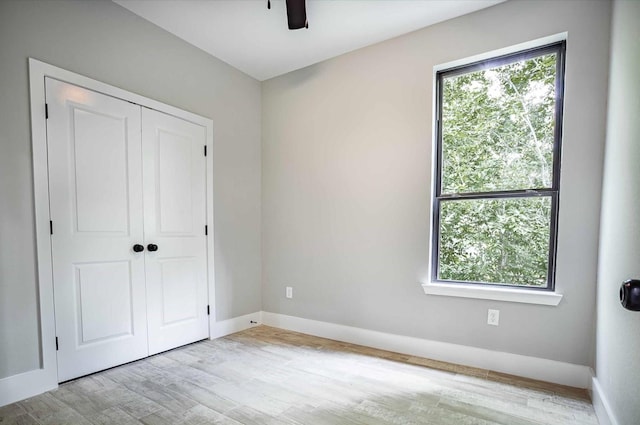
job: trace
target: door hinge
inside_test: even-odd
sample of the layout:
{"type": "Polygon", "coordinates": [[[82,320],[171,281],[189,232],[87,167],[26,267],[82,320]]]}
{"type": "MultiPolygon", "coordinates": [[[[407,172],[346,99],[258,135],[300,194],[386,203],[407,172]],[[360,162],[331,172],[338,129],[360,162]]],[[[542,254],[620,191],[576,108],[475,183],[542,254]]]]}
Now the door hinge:
{"type": "Polygon", "coordinates": [[[208,225],[205,225],[205,235],[208,235],[208,225]]]}
{"type": "Polygon", "coordinates": [[[206,158],[207,154],[207,147],[205,144],[204,149],[204,155],[206,158]]]}
{"type": "Polygon", "coordinates": [[[55,339],[56,347],[56,351],[60,350],[59,349],[58,337],[56,335],[55,339]]]}
{"type": "Polygon", "coordinates": [[[48,108],[48,104],[45,104],[45,119],[48,119],[49,117],[48,108]]]}
{"type": "Polygon", "coordinates": [[[50,235],[53,235],[53,223],[50,219],[50,235]]]}
{"type": "Polygon", "coordinates": [[[207,305],[207,315],[210,315],[210,307],[211,306],[207,305]]]}

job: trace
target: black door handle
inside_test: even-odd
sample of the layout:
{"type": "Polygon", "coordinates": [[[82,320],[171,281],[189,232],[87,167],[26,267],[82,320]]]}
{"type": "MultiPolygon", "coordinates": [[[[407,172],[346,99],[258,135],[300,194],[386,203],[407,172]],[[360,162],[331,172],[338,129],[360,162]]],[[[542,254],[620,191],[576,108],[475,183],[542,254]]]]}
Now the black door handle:
{"type": "Polygon", "coordinates": [[[640,280],[634,279],[624,281],[620,289],[620,301],[623,307],[629,310],[636,311],[640,311],[640,280]]]}
{"type": "Polygon", "coordinates": [[[142,252],[144,250],[144,246],[139,244],[135,244],[133,247],[133,251],[136,252],[142,252]]]}
{"type": "Polygon", "coordinates": [[[155,244],[148,244],[147,246],[147,250],[151,252],[154,252],[158,250],[158,246],[155,244]]]}

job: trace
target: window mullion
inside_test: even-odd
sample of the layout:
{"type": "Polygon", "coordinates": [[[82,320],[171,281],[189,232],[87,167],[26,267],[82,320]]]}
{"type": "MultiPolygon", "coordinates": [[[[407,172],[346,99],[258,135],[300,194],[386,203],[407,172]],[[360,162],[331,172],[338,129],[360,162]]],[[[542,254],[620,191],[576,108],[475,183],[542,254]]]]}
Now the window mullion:
{"type": "Polygon", "coordinates": [[[463,194],[446,194],[435,197],[440,201],[472,199],[489,199],[512,198],[526,198],[545,197],[552,196],[558,192],[557,190],[549,189],[540,189],[538,190],[510,191],[492,192],[465,193],[463,194]]]}

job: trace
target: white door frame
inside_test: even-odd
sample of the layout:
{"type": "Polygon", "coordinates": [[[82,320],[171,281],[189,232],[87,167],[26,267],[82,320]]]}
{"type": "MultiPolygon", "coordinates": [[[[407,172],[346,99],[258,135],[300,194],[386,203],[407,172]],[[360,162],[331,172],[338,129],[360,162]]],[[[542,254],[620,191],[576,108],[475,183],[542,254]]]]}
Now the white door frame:
{"type": "Polygon", "coordinates": [[[207,152],[206,163],[206,197],[208,234],[207,241],[207,255],[208,301],[212,311],[209,317],[209,335],[215,323],[214,223],[213,182],[213,121],[209,119],[92,79],[48,64],[29,57],[30,106],[33,161],[37,270],[39,300],[41,359],[40,369],[9,377],[0,380],[0,406],[10,403],[56,388],[58,384],[55,333],[54,302],[52,268],[52,253],[50,239],[49,188],[45,110],[45,77],[49,77],[127,101],[177,117],[205,127],[207,152]]]}

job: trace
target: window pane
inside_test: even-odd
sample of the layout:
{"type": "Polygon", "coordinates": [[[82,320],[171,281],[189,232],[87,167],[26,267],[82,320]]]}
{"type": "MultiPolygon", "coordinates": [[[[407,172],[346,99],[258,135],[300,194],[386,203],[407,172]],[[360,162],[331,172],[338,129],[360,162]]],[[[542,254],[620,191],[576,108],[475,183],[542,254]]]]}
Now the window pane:
{"type": "Polygon", "coordinates": [[[438,279],[445,280],[462,281],[547,287],[548,259],[550,235],[551,197],[536,197],[534,198],[511,198],[441,201],[440,206],[439,268],[438,279]]]}
{"type": "Polygon", "coordinates": [[[555,111],[555,93],[556,53],[488,69],[443,78],[442,131],[442,194],[542,188],[552,188],[555,111]]]}

